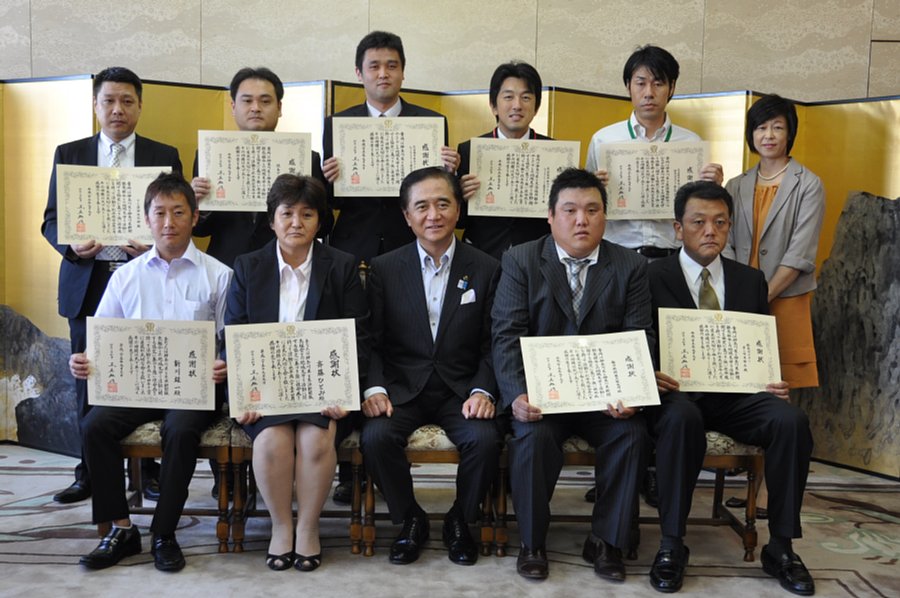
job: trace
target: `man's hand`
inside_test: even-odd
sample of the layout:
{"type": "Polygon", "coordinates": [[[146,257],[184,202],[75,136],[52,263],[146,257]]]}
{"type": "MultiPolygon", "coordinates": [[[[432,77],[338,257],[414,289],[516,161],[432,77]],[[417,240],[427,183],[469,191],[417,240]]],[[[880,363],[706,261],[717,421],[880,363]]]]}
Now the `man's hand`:
{"type": "Polygon", "coordinates": [[[599,169],[594,173],[601,182],[604,187],[607,187],[609,182],[609,172],[605,169],[599,169]]]}
{"type": "Polygon", "coordinates": [[[468,201],[477,192],[481,185],[480,181],[475,174],[468,174],[461,177],[460,182],[464,201],[468,201]]]}
{"type": "Polygon", "coordinates": [[[75,353],[70,356],[69,362],[70,372],[75,378],[83,380],[87,379],[90,373],[90,363],[85,353],[75,353]]]}
{"type": "Polygon", "coordinates": [[[236,418],[237,423],[243,425],[252,424],[258,421],[262,416],[259,412],[249,411],[244,413],[240,417],[236,418]]]}
{"type": "Polygon", "coordinates": [[[440,151],[441,155],[441,159],[444,165],[445,170],[451,173],[455,173],[457,170],[460,163],[460,156],[456,150],[448,146],[442,146],[440,151]]]}
{"type": "Polygon", "coordinates": [[[333,156],[324,161],[322,166],[323,174],[329,183],[333,183],[340,175],[340,166],[337,158],[333,156]]]}
{"type": "Polygon", "coordinates": [[[208,178],[200,177],[194,177],[191,182],[191,186],[198,202],[204,199],[209,195],[211,188],[210,180],[208,178]]]}
{"type": "Polygon", "coordinates": [[[778,398],[788,402],[790,402],[789,389],[789,384],[785,381],[780,381],[767,384],[766,391],[772,394],[778,398]]]}
{"type": "Polygon", "coordinates": [[[322,409],[320,413],[322,415],[330,418],[334,420],[340,419],[347,416],[348,412],[341,407],[336,405],[334,406],[330,406],[322,409]]]}
{"type": "Polygon", "coordinates": [[[708,163],[703,166],[699,174],[699,179],[704,180],[711,181],[721,186],[724,179],[723,168],[720,164],[714,163],[708,163]]]}
{"type": "Polygon", "coordinates": [[[71,244],[70,247],[75,254],[81,259],[88,259],[93,258],[103,249],[103,245],[94,240],[93,240],[80,244],[71,244]]]}
{"type": "Polygon", "coordinates": [[[662,395],[669,392],[679,390],[680,386],[679,382],[661,371],[656,371],[656,380],[659,394],[662,395]]]}
{"type": "Polygon", "coordinates": [[[637,411],[637,409],[624,406],[621,401],[617,401],[616,407],[608,403],[607,408],[607,414],[614,419],[627,419],[633,416],[637,411]]]}
{"type": "Polygon", "coordinates": [[[149,250],[150,246],[141,243],[134,240],[129,239],[127,245],[122,245],[121,247],[127,254],[133,258],[141,255],[149,250]]]}
{"type": "Polygon", "coordinates": [[[488,397],[484,393],[477,392],[470,395],[468,399],[464,402],[462,409],[462,414],[465,419],[490,419],[494,417],[495,411],[495,407],[488,397]]]}
{"type": "Polygon", "coordinates": [[[539,407],[530,405],[527,394],[521,394],[512,402],[512,414],[516,420],[524,423],[537,421],[543,418],[539,407]]]}
{"type": "Polygon", "coordinates": [[[221,359],[215,359],[213,367],[213,380],[215,384],[219,384],[225,382],[227,377],[227,365],[225,361],[221,359]]]}
{"type": "Polygon", "coordinates": [[[387,395],[383,393],[376,393],[365,400],[361,405],[361,410],[366,417],[372,418],[382,416],[391,417],[393,410],[392,405],[387,395]]]}

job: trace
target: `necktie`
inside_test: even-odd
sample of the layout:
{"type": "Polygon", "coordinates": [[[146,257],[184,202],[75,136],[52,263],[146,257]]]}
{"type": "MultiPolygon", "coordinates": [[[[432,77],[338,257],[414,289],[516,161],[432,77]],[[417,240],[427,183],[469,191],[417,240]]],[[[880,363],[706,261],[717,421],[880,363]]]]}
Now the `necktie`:
{"type": "Polygon", "coordinates": [[[577,320],[579,313],[583,292],[583,286],[580,275],[585,266],[589,263],[590,259],[578,259],[567,257],[563,259],[567,267],[570,288],[572,293],[572,302],[573,310],[577,320]]]}
{"type": "Polygon", "coordinates": [[[699,308],[702,309],[719,310],[720,307],[718,299],[710,281],[710,273],[707,268],[703,268],[701,272],[701,282],[699,294],[699,308]]]}
{"type": "MultiPolygon", "coordinates": [[[[127,255],[125,251],[119,247],[115,246],[106,246],[96,255],[95,259],[102,261],[120,262],[127,260],[127,255]]],[[[121,167],[120,158],[125,149],[123,145],[118,143],[111,144],[111,152],[110,167],[117,168],[121,167]]]]}

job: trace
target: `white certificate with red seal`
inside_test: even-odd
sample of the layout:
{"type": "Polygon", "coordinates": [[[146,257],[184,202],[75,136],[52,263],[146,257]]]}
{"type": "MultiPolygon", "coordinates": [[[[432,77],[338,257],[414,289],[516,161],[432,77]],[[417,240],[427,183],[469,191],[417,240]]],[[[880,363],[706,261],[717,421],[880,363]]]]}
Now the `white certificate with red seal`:
{"type": "Polygon", "coordinates": [[[616,405],[620,400],[625,407],[636,407],[660,404],[653,365],[645,331],[627,331],[627,332],[577,336],[521,337],[521,344],[529,403],[539,407],[544,414],[598,411],[606,410],[608,404],[616,405]]]}
{"type": "Polygon", "coordinates": [[[213,380],[213,366],[216,355],[216,323],[212,321],[147,320],[87,317],[86,353],[91,365],[88,381],[88,404],[118,407],[169,409],[211,410],[215,409],[215,384],[213,380]]]}
{"type": "Polygon", "coordinates": [[[775,320],[774,316],[732,311],[715,310],[659,308],[660,369],[680,383],[680,390],[687,392],[754,393],[765,390],[766,384],[781,381],[780,363],[775,320]]]}
{"type": "Polygon", "coordinates": [[[228,373],[229,411],[234,419],[246,412],[257,412],[263,415],[318,413],[326,407],[338,406],[348,411],[360,410],[360,403],[355,321],[351,319],[339,319],[225,326],[228,373]]]}

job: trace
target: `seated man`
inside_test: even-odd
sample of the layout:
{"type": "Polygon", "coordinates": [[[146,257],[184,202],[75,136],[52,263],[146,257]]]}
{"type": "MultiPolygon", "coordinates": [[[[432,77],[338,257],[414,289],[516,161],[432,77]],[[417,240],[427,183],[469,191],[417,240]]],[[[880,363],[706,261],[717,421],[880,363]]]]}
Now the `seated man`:
{"type": "MultiPolygon", "coordinates": [[[[142,423],[163,419],[161,430],[163,454],[160,476],[160,495],[151,525],[153,535],[151,546],[156,568],[163,571],[179,571],[186,564],[174,533],[188,495],[188,487],[195,468],[201,435],[215,418],[218,411],[175,410],[94,406],[82,422],[83,451],[93,485],[92,503],[94,523],[112,523],[112,527],[96,549],[80,559],[81,564],[90,569],[101,569],[117,564],[122,558],[141,552],[140,533],[129,517],[119,442],[142,423]]],[[[160,175],[147,189],[144,204],[145,219],[154,239],[154,248],[115,271],[96,311],[97,317],[169,320],[211,320],[217,323],[217,332],[222,332],[226,296],[232,273],[229,268],[198,250],[192,243],[191,232],[198,219],[197,203],[192,189],[179,172],[160,175]]],[[[93,367],[84,353],[74,353],[70,359],[70,369],[75,378],[86,379],[93,367]]],[[[217,359],[213,374],[218,391],[223,391],[226,374],[226,362],[217,359]]],[[[224,392],[216,392],[218,399],[224,398],[224,392]]]]}
{"type": "Polygon", "coordinates": [[[500,438],[494,419],[496,390],[491,359],[490,314],[500,263],[486,254],[456,240],[453,232],[459,217],[461,192],[456,176],[434,167],[411,172],[400,185],[401,209],[417,240],[372,260],[368,288],[373,344],[363,410],[365,417],[360,444],[367,468],[384,494],[394,524],[403,522],[402,530],[390,549],[390,562],[403,565],[415,561],[429,536],[428,518],[415,499],[409,465],[404,452],[408,436],[425,423],[440,424],[460,452],[456,500],[444,519],[443,539],[449,548],[449,560],[462,565],[473,565],[479,555],[467,525],[477,519],[479,505],[496,473],[500,438]]]}
{"type": "Polygon", "coordinates": [[[510,480],[522,545],[517,561],[517,572],[525,578],[543,579],[548,576],[546,540],[550,516],[549,503],[563,464],[562,443],[574,433],[582,437],[596,449],[597,500],[594,507],[591,533],[584,543],[583,555],[602,579],[624,581],[626,574],[620,551],[628,542],[631,522],[637,503],[637,485],[647,437],[643,417],[634,409],[610,405],[602,412],[542,415],[541,410],[529,403],[519,338],[525,336],[589,335],[643,329],[652,342],[652,322],[645,258],[603,239],[607,198],[605,188],[598,178],[585,170],[566,169],[556,179],[551,187],[548,218],[552,234],[511,248],[503,254],[501,278],[492,312],[494,365],[504,409],[512,409],[512,438],[509,442],[510,480]]]}
{"type": "MultiPolygon", "coordinates": [[[[789,402],[787,382],[771,382],[765,391],[750,395],[678,392],[679,382],[660,371],[656,374],[662,405],[646,411],[656,442],[662,540],[650,573],[651,586],[664,593],[680,590],[690,553],[682,540],[694,490],[706,450],[705,429],[717,430],[741,442],[765,448],[765,476],[769,490],[769,544],[762,548],[761,559],[764,571],[779,579],[783,588],[796,594],[813,595],[814,583],[802,560],[792,551],[792,538],[801,537],[800,512],[813,443],[806,414],[789,402]]],[[[719,309],[768,314],[767,285],[762,272],[720,256],[729,235],[734,202],[726,190],[713,182],[699,181],[684,185],[676,194],[674,230],[683,247],[678,253],[650,264],[649,273],[654,317],[658,319],[658,308],[719,309]]]]}

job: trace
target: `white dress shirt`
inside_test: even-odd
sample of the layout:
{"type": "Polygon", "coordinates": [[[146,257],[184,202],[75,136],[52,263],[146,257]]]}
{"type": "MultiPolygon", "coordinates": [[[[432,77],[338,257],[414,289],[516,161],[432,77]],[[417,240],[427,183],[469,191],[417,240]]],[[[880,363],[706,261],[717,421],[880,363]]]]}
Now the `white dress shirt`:
{"type": "MultiPolygon", "coordinates": [[[[655,143],[670,141],[700,141],[700,137],[692,131],[672,124],[667,113],[663,126],[656,131],[652,137],[646,138],[646,130],[637,120],[633,112],[628,120],[619,122],[601,129],[594,134],[590,142],[586,160],[585,169],[595,173],[599,167],[599,156],[600,146],[604,143],[638,142],[655,143]]],[[[671,218],[661,220],[607,220],[604,239],[632,249],[647,246],[672,249],[677,248],[680,244],[676,241],[671,218]]]]}
{"type": "MultiPolygon", "coordinates": [[[[699,307],[700,302],[699,297],[702,280],[701,275],[703,267],[688,256],[686,252],[683,250],[679,252],[679,262],[688,287],[695,305],[699,307]]],[[[721,256],[717,256],[706,268],[710,271],[710,282],[715,293],[720,307],[724,309],[725,301],[725,293],[724,276],[721,256]]]]}
{"type": "MultiPolygon", "coordinates": [[[[119,168],[130,168],[135,166],[135,145],[136,135],[133,133],[119,143],[124,147],[124,151],[119,155],[119,168]]],[[[98,137],[98,167],[111,167],[112,155],[112,146],[115,142],[108,137],[101,131],[98,137]]]]}
{"type": "MultiPolygon", "coordinates": [[[[582,268],[579,274],[579,277],[582,289],[585,287],[588,269],[597,263],[599,255],[599,244],[585,259],[589,260],[587,267],[582,268]]],[[[575,258],[571,256],[566,252],[554,241],[554,242],[559,260],[566,269],[566,276],[568,281],[568,265],[565,260],[568,259],[583,259],[581,258],[575,258]]]]}
{"type": "Polygon", "coordinates": [[[167,262],[160,257],[155,246],[145,253],[117,269],[112,275],[95,314],[99,317],[138,319],[215,321],[217,333],[223,331],[226,296],[232,277],[232,270],[214,258],[199,251],[191,241],[183,256],[167,262]]]}
{"type": "Polygon", "coordinates": [[[366,101],[367,108],[370,117],[381,117],[381,116],[394,118],[395,117],[399,117],[402,110],[402,103],[399,96],[397,100],[388,110],[382,112],[366,101]]]}
{"type": "Polygon", "coordinates": [[[279,322],[283,323],[288,322],[303,321],[310,283],[311,273],[313,248],[316,243],[311,243],[306,259],[299,267],[293,268],[285,262],[280,248],[276,241],[276,252],[280,277],[279,306],[279,322]]]}

